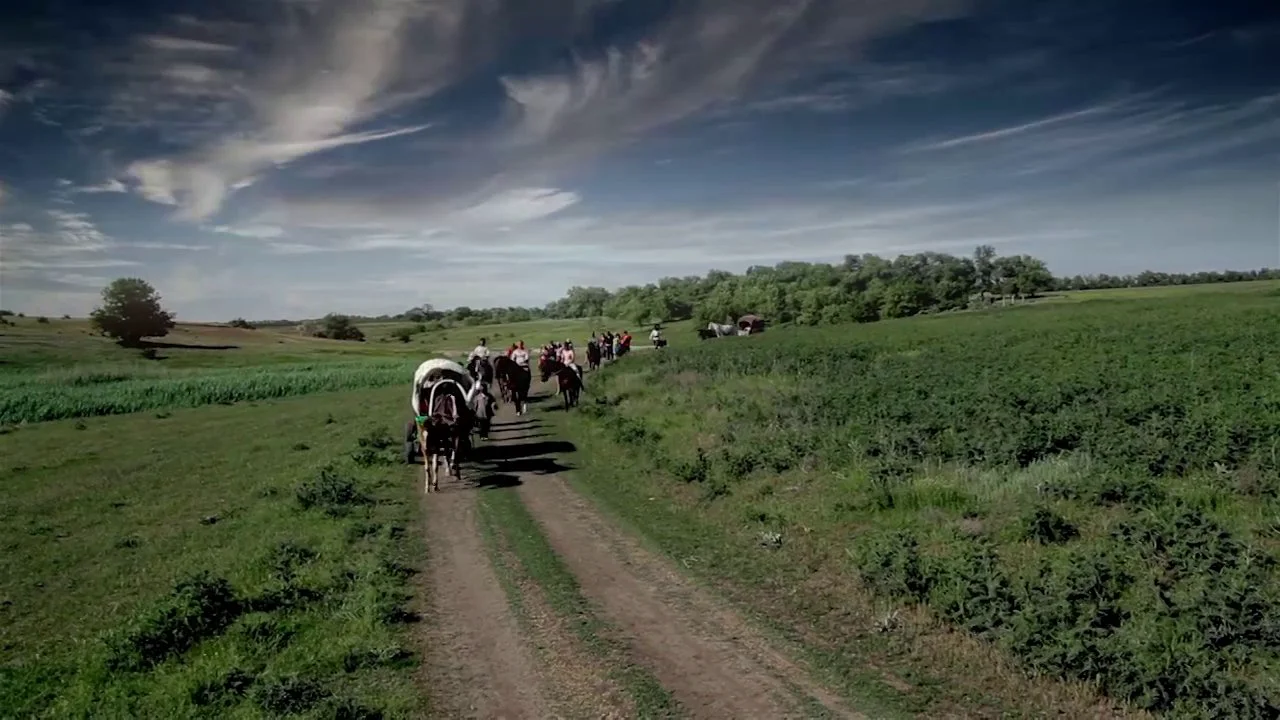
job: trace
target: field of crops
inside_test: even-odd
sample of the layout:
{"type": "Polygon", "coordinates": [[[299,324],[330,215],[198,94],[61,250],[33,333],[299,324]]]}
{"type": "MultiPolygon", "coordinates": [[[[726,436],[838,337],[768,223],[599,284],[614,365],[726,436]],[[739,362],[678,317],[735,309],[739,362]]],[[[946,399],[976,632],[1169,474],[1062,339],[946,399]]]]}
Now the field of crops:
{"type": "Polygon", "coordinates": [[[788,553],[787,537],[808,547],[831,546],[850,572],[881,599],[927,606],[932,614],[1003,650],[1027,671],[1096,684],[1108,695],[1139,707],[1194,717],[1276,718],[1280,706],[1280,445],[1280,297],[1205,293],[1152,300],[1098,301],[817,330],[780,330],[749,338],[728,338],[641,357],[591,383],[596,402],[585,407],[599,436],[652,464],[674,497],[694,498],[703,516],[748,525],[788,553]]]}
{"type": "Polygon", "coordinates": [[[9,424],[131,413],[140,411],[271,399],[328,391],[382,387],[395,384],[408,384],[417,360],[371,359],[355,361],[274,365],[258,368],[211,368],[168,371],[144,366],[100,366],[57,370],[41,373],[12,373],[0,376],[0,423],[9,424]]]}

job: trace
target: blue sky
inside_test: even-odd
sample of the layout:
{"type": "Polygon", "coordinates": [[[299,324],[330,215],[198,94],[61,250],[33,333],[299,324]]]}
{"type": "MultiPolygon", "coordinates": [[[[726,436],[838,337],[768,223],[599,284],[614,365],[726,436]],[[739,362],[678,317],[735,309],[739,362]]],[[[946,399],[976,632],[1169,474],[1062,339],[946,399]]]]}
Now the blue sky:
{"type": "Polygon", "coordinates": [[[127,275],[149,279],[183,320],[394,312],[426,302],[439,306],[543,305],[574,284],[616,286],[787,260],[836,261],[846,253],[967,252],[980,243],[1044,258],[1056,274],[1280,267],[1280,6],[1261,0],[1045,0],[701,0],[230,0],[224,3],[68,0],[4,4],[0,16],[0,305],[29,312],[85,314],[110,279],[127,275]]]}

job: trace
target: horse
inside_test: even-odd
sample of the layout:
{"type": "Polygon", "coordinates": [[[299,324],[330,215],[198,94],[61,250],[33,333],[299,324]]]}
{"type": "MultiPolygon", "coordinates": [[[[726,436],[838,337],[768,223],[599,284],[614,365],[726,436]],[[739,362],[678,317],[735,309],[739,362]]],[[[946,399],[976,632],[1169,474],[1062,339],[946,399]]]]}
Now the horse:
{"type": "Polygon", "coordinates": [[[586,352],[588,365],[588,369],[593,371],[599,369],[601,362],[601,348],[594,338],[588,341],[586,352]]]}
{"type": "Polygon", "coordinates": [[[511,398],[516,407],[517,415],[524,415],[527,411],[527,406],[532,377],[531,369],[512,362],[509,378],[511,398]]]}
{"type": "Polygon", "coordinates": [[[700,328],[696,330],[699,340],[713,339],[719,336],[716,331],[709,328],[700,328]]]}
{"type": "Polygon", "coordinates": [[[506,355],[499,355],[493,362],[493,371],[494,377],[499,387],[500,394],[500,398],[504,403],[508,403],[512,401],[511,389],[511,381],[513,369],[518,367],[514,360],[506,355]]]}
{"type": "Polygon", "coordinates": [[[715,337],[722,337],[739,335],[743,334],[739,328],[733,324],[723,324],[710,322],[706,329],[714,334],[715,337]]]}
{"type": "Polygon", "coordinates": [[[473,379],[480,383],[487,384],[491,384],[494,376],[494,369],[492,363],[486,358],[475,356],[470,359],[467,366],[467,370],[473,379]]]}
{"type": "Polygon", "coordinates": [[[467,403],[467,394],[457,382],[451,379],[444,379],[433,383],[419,411],[417,422],[424,463],[424,492],[439,491],[439,464],[443,459],[446,471],[456,479],[461,479],[460,460],[471,434],[471,416],[467,403]]]}
{"type": "Polygon", "coordinates": [[[654,350],[655,349],[665,348],[667,345],[667,339],[659,337],[653,343],[654,350]]]}
{"type": "Polygon", "coordinates": [[[578,404],[579,395],[582,389],[582,380],[579,374],[572,368],[553,358],[543,357],[539,363],[542,382],[546,383],[553,374],[557,378],[558,392],[562,397],[566,411],[578,404]]]}

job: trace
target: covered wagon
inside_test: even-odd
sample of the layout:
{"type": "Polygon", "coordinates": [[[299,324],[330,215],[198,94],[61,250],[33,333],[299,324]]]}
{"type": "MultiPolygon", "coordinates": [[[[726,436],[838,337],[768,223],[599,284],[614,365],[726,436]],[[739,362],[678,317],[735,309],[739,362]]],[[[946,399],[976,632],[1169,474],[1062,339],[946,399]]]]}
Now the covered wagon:
{"type": "Polygon", "coordinates": [[[758,333],[764,331],[764,321],[756,315],[748,314],[738,318],[737,324],[740,334],[746,335],[758,333]]]}
{"type": "Polygon", "coordinates": [[[412,463],[422,453],[417,430],[418,419],[430,414],[431,388],[443,380],[451,380],[463,390],[466,399],[469,400],[474,389],[474,384],[465,367],[455,361],[442,358],[437,358],[422,362],[415,371],[411,397],[411,406],[413,417],[406,423],[404,457],[406,463],[412,463]]]}

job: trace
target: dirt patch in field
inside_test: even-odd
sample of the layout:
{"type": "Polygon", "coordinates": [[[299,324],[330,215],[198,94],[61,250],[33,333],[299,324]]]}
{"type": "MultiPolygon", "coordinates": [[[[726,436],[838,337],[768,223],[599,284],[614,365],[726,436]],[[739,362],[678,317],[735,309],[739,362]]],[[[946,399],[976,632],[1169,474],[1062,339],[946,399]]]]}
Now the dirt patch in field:
{"type": "Polygon", "coordinates": [[[532,720],[552,717],[534,658],[522,638],[505,594],[490,563],[477,523],[474,489],[451,479],[442,481],[441,492],[424,496],[423,505],[429,559],[422,611],[426,617],[422,641],[426,659],[421,673],[434,717],[445,718],[528,718],[532,720]]]}

